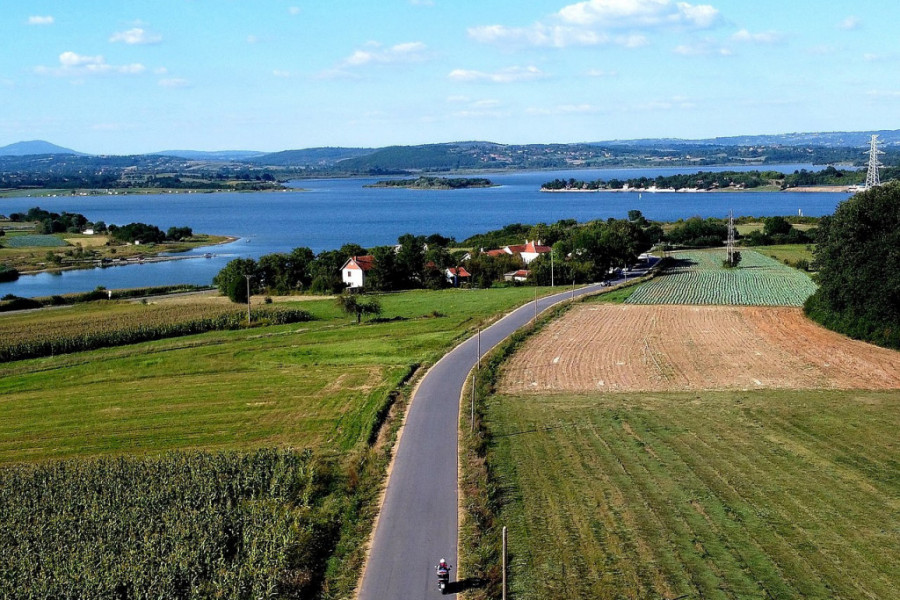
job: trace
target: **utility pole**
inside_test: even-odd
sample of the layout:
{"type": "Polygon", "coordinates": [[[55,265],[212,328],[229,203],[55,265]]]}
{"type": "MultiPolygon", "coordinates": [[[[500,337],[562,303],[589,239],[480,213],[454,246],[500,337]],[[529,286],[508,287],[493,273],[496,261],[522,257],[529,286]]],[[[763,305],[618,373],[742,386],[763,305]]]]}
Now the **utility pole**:
{"type": "Polygon", "coordinates": [[[248,326],[251,322],[251,307],[250,286],[250,281],[254,275],[249,274],[245,274],[246,281],[247,285],[247,310],[248,326]]]}
{"type": "Polygon", "coordinates": [[[507,558],[507,528],[505,525],[502,529],[502,600],[507,600],[507,573],[508,569],[507,558]]]}
{"type": "Polygon", "coordinates": [[[550,254],[551,258],[551,287],[555,287],[554,278],[554,253],[552,247],[551,248],[550,254]]]}

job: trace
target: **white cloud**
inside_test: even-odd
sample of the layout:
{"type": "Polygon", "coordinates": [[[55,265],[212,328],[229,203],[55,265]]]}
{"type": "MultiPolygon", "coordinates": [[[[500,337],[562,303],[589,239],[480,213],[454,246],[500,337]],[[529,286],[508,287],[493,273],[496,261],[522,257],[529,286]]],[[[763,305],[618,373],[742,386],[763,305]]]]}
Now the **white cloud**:
{"type": "Polygon", "coordinates": [[[849,16],[844,19],[838,24],[838,28],[842,30],[854,30],[858,29],[861,25],[860,19],[855,16],[849,16]]]}
{"type": "Polygon", "coordinates": [[[890,60],[893,58],[893,55],[887,54],[865,53],[862,58],[867,62],[882,62],[890,60]]]}
{"type": "Polygon", "coordinates": [[[589,69],[586,74],[591,77],[598,77],[602,78],[609,77],[614,77],[618,76],[619,72],[615,70],[589,69]]]}
{"type": "Polygon", "coordinates": [[[50,25],[54,23],[54,16],[29,16],[28,21],[27,21],[29,25],[50,25]]]}
{"type": "Polygon", "coordinates": [[[760,44],[775,44],[783,41],[784,37],[781,33],[773,31],[754,33],[749,32],[747,29],[742,29],[731,36],[731,39],[736,42],[760,44]]]}
{"type": "Polygon", "coordinates": [[[720,56],[727,57],[733,54],[729,48],[719,45],[714,42],[707,40],[697,42],[679,45],[672,50],[676,54],[687,57],[706,56],[720,56]]]}
{"type": "Polygon", "coordinates": [[[291,15],[295,16],[301,13],[301,8],[296,6],[292,6],[288,8],[288,13],[291,15]]]}
{"type": "Polygon", "coordinates": [[[166,78],[158,81],[158,86],[172,89],[175,88],[182,88],[186,87],[190,84],[186,79],[178,78],[166,78]]]}
{"type": "Polygon", "coordinates": [[[555,14],[528,27],[509,27],[502,25],[477,26],[468,29],[469,36],[479,42],[515,46],[539,46],[563,48],[569,46],[591,46],[613,44],[629,48],[644,46],[649,42],[644,32],[663,29],[708,29],[718,24],[721,20],[719,11],[710,5],[697,5],[669,0],[589,0],[566,6],[555,14]]]}
{"type": "Polygon", "coordinates": [[[76,76],[110,74],[140,74],[147,70],[145,66],[139,63],[135,63],[124,65],[111,65],[107,63],[102,55],[91,56],[87,55],[81,55],[67,50],[59,55],[59,67],[53,67],[39,66],[34,68],[37,74],[60,76],[76,76]]]}
{"type": "Polygon", "coordinates": [[[871,90],[867,92],[867,96],[874,98],[900,98],[900,90],[871,90]]]}
{"type": "Polygon", "coordinates": [[[710,5],[694,5],[684,2],[673,2],[669,0],[590,0],[566,6],[556,14],[562,21],[573,24],[587,26],[597,26],[609,29],[637,29],[677,26],[684,26],[704,29],[715,25],[720,18],[719,11],[710,5]]]}
{"type": "Polygon", "coordinates": [[[362,49],[357,50],[341,62],[341,67],[359,67],[374,64],[386,65],[399,63],[404,64],[422,62],[427,59],[427,46],[421,42],[410,42],[398,44],[387,48],[376,42],[371,42],[362,49]]]}
{"type": "Polygon", "coordinates": [[[146,45],[158,43],[162,41],[162,36],[151,33],[140,27],[136,27],[129,30],[115,33],[110,37],[109,41],[114,43],[118,42],[122,42],[129,45],[146,45]]]}
{"type": "Polygon", "coordinates": [[[410,0],[410,4],[411,4],[415,6],[434,6],[434,1],[432,0],[410,0]]]}
{"type": "Polygon", "coordinates": [[[513,83],[523,81],[528,81],[545,77],[545,75],[541,70],[534,66],[523,67],[515,66],[491,73],[473,70],[455,69],[448,74],[448,78],[454,81],[465,82],[513,83]]]}
{"type": "Polygon", "coordinates": [[[568,104],[551,107],[530,107],[525,110],[526,114],[534,116],[582,115],[609,112],[606,108],[586,103],[579,104],[568,104]]]}
{"type": "Polygon", "coordinates": [[[285,70],[281,70],[275,69],[277,70],[273,70],[272,75],[276,77],[283,78],[287,78],[291,77],[291,75],[290,71],[285,70]]]}
{"type": "Polygon", "coordinates": [[[248,35],[245,41],[249,44],[255,44],[259,42],[260,40],[259,36],[253,35],[248,35]]]}

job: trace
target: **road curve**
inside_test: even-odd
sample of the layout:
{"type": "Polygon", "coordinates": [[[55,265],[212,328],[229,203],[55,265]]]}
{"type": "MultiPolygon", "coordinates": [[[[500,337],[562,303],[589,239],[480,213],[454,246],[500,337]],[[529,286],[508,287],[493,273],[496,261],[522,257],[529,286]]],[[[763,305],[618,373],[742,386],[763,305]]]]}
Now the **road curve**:
{"type": "MultiPolygon", "coordinates": [[[[396,454],[372,541],[372,547],[358,593],[359,600],[394,600],[440,598],[434,568],[441,557],[454,566],[450,581],[455,579],[457,560],[458,508],[457,463],[458,446],[457,427],[461,392],[467,376],[478,359],[477,338],[472,337],[452,350],[430,369],[420,383],[410,405],[401,437],[395,450],[396,454]]],[[[482,355],[534,318],[535,314],[563,301],[600,290],[599,283],[541,298],[519,308],[481,332],[481,349],[482,355]]],[[[458,589],[451,583],[450,592],[458,589]]]]}

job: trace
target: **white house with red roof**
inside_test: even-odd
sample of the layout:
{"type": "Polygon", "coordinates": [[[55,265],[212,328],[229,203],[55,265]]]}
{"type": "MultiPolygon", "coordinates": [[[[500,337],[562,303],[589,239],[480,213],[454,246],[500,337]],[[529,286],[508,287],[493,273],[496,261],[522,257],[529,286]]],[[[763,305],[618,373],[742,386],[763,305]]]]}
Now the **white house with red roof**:
{"type": "Polygon", "coordinates": [[[374,267],[374,256],[369,255],[363,256],[354,256],[347,260],[341,268],[342,280],[346,287],[351,288],[363,288],[365,283],[366,273],[374,267]]]}
{"type": "Polygon", "coordinates": [[[524,244],[518,245],[511,245],[498,249],[483,251],[485,255],[496,257],[504,254],[521,256],[523,262],[527,265],[536,258],[541,255],[551,252],[552,247],[543,245],[540,240],[534,240],[530,241],[526,240],[524,244]]]}
{"type": "Polygon", "coordinates": [[[456,286],[457,286],[461,283],[467,283],[471,281],[471,275],[465,268],[460,266],[461,267],[452,267],[445,269],[445,276],[448,282],[456,286]]]}
{"type": "Polygon", "coordinates": [[[525,282],[528,278],[530,274],[530,270],[520,269],[521,270],[512,271],[504,274],[504,278],[506,281],[525,282]]]}

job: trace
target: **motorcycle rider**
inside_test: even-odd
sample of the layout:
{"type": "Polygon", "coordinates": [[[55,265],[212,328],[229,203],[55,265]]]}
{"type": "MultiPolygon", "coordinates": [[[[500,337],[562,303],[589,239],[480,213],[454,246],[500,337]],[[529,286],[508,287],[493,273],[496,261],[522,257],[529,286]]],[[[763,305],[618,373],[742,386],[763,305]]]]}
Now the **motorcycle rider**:
{"type": "Polygon", "coordinates": [[[449,575],[449,570],[450,572],[451,567],[444,558],[441,558],[439,563],[436,567],[436,571],[439,576],[443,574],[449,575]]]}

